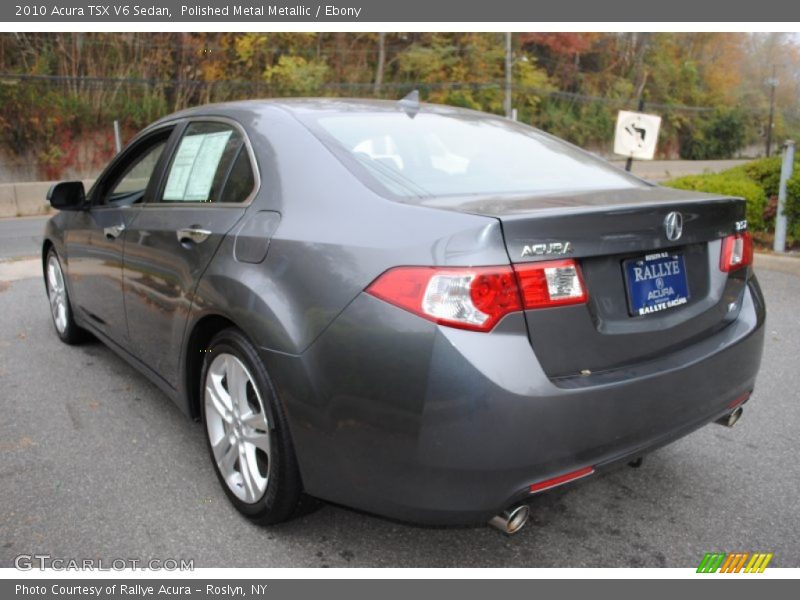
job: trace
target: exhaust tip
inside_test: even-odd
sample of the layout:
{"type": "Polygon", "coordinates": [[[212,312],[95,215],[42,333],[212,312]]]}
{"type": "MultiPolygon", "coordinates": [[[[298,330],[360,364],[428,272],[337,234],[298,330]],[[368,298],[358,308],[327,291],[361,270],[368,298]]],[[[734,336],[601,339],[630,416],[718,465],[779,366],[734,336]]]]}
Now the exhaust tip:
{"type": "Polygon", "coordinates": [[[729,428],[735,426],[742,416],[743,414],[743,409],[740,405],[740,407],[735,408],[732,412],[716,421],[716,422],[729,428]]]}
{"type": "Polygon", "coordinates": [[[523,504],[513,507],[494,517],[488,523],[507,535],[513,535],[519,532],[527,523],[530,513],[530,507],[526,504],[523,504]]]}

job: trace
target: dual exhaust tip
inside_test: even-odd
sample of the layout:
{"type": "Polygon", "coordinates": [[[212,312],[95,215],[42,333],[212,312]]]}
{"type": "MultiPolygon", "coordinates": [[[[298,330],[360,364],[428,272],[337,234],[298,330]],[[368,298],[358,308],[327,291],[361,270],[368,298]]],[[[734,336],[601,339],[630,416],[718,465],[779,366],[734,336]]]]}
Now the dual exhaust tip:
{"type": "MultiPolygon", "coordinates": [[[[513,535],[519,532],[527,524],[530,514],[530,507],[526,504],[521,504],[510,508],[503,512],[493,517],[489,522],[489,524],[507,535],[513,535]]],[[[743,410],[741,406],[737,406],[731,413],[720,418],[716,422],[727,427],[733,427],[741,418],[743,414],[743,410]]]]}
{"type": "Polygon", "coordinates": [[[743,414],[743,409],[740,405],[727,415],[722,417],[715,422],[722,425],[728,427],[734,427],[741,418],[743,414]]]}
{"type": "Polygon", "coordinates": [[[497,515],[490,520],[488,524],[508,535],[513,535],[519,532],[527,523],[530,515],[530,507],[526,504],[520,504],[507,510],[502,513],[497,515]]]}

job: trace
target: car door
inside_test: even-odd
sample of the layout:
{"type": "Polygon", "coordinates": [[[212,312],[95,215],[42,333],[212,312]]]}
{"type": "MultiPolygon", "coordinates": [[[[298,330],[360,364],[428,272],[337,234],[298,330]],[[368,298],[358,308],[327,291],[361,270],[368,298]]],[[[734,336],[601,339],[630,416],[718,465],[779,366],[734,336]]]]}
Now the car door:
{"type": "Polygon", "coordinates": [[[98,332],[123,345],[127,338],[127,328],[123,304],[122,269],[125,238],[131,224],[137,217],[145,201],[155,192],[156,176],[174,127],[167,126],[142,137],[114,159],[89,192],[90,209],[75,213],[65,240],[67,251],[71,300],[76,309],[98,332]]]}
{"type": "Polygon", "coordinates": [[[233,121],[207,118],[188,121],[176,142],[156,196],[145,205],[127,233],[123,272],[125,305],[132,348],[138,357],[172,385],[176,386],[182,339],[194,292],[200,277],[216,252],[225,235],[243,215],[257,189],[258,175],[251,147],[243,130],[233,121]]]}

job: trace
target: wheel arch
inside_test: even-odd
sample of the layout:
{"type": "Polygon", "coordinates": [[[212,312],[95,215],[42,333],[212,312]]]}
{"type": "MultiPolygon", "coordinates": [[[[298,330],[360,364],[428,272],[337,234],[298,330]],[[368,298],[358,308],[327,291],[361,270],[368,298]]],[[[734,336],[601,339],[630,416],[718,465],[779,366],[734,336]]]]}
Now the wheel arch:
{"type": "Polygon", "coordinates": [[[214,336],[222,330],[233,327],[244,332],[244,330],[228,317],[218,313],[211,313],[203,316],[194,323],[187,339],[184,353],[185,357],[183,373],[183,380],[189,416],[194,420],[201,420],[201,411],[200,376],[203,364],[204,353],[214,336]]]}
{"type": "Polygon", "coordinates": [[[46,271],[47,257],[50,250],[56,246],[53,241],[48,238],[44,238],[42,245],[42,251],[41,255],[42,265],[42,269],[43,277],[47,278],[46,277],[46,271]]]}

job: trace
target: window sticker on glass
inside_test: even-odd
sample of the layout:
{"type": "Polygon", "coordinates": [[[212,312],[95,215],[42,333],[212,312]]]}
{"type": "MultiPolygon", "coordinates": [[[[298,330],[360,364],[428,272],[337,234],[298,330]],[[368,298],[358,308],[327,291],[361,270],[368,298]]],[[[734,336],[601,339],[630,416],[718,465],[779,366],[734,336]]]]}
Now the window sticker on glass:
{"type": "Polygon", "coordinates": [[[163,199],[167,201],[210,201],[209,196],[218,166],[232,131],[227,131],[184,136],[176,153],[165,188],[163,199]]]}

